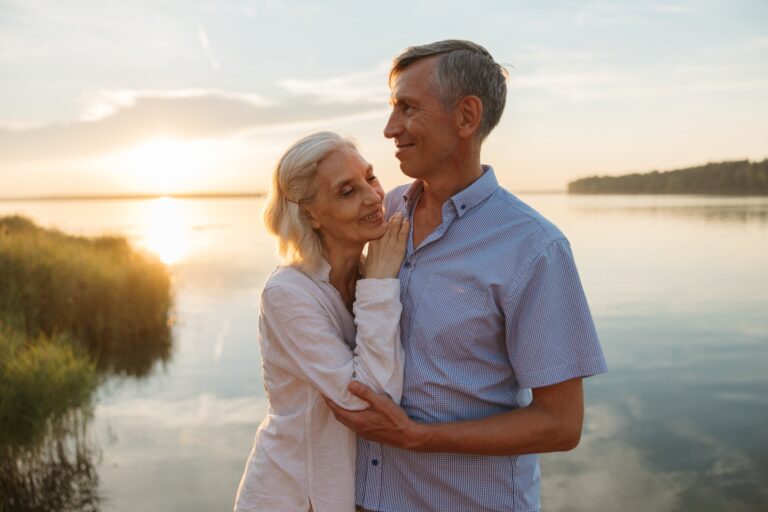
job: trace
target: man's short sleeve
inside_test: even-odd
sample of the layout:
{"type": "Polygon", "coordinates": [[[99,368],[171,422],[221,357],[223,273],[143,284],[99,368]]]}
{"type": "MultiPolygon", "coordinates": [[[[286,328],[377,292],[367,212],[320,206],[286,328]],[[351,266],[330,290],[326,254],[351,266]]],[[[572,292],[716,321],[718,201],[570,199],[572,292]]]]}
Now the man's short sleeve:
{"type": "Polygon", "coordinates": [[[577,377],[585,377],[606,372],[607,368],[568,241],[564,239],[558,239],[550,242],[531,263],[517,287],[505,305],[508,355],[520,386],[526,388],[544,387],[577,377]]]}

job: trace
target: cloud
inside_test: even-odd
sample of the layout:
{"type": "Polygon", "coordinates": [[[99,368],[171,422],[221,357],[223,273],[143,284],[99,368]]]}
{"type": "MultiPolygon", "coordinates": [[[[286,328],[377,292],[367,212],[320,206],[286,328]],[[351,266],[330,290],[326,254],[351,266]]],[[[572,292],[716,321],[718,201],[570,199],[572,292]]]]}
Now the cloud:
{"type": "Polygon", "coordinates": [[[93,121],[108,117],[123,109],[134,106],[138,101],[146,98],[165,99],[176,99],[210,97],[226,99],[257,107],[264,107],[272,105],[270,101],[258,95],[249,93],[242,93],[218,89],[186,88],[182,89],[161,90],[141,89],[137,90],[125,89],[99,91],[86,99],[86,105],[80,120],[85,121],[93,121]]]}
{"type": "Polygon", "coordinates": [[[744,49],[749,50],[760,50],[768,48],[768,36],[760,36],[751,39],[744,44],[744,49]]]}
{"type": "Polygon", "coordinates": [[[683,472],[663,471],[650,465],[641,450],[622,439],[621,433],[627,429],[627,418],[604,405],[593,405],[588,408],[584,433],[579,447],[572,452],[547,454],[542,457],[542,471],[545,475],[545,487],[542,498],[547,509],[557,512],[573,510],[621,509],[624,503],[642,503],[647,510],[674,511],[680,496],[690,485],[691,477],[683,472]]]}
{"type": "Polygon", "coordinates": [[[738,77],[722,78],[727,68],[709,66],[687,65],[676,69],[663,79],[652,79],[640,74],[596,71],[562,72],[553,72],[543,71],[521,74],[512,73],[510,79],[511,90],[522,89],[534,93],[545,93],[553,97],[571,102],[612,101],[653,97],[686,97],[694,93],[709,93],[759,91],[768,89],[768,79],[760,77],[738,77]]]}
{"type": "Polygon", "coordinates": [[[100,94],[95,102],[89,106],[83,119],[70,122],[52,124],[26,129],[0,128],[0,164],[79,158],[104,154],[127,148],[153,136],[166,136],[191,139],[224,136],[259,128],[364,115],[372,110],[370,104],[360,103],[331,104],[303,97],[289,98],[280,102],[270,102],[254,95],[212,90],[195,90],[184,89],[168,91],[114,91],[100,94]]]}
{"type": "Polygon", "coordinates": [[[207,33],[205,27],[201,24],[198,29],[198,36],[205,55],[209,63],[214,70],[219,69],[219,63],[215,56],[211,47],[207,33]]]}
{"type": "Polygon", "coordinates": [[[389,91],[386,81],[386,76],[390,66],[390,62],[382,62],[374,68],[360,72],[328,78],[311,80],[293,79],[284,79],[277,83],[291,93],[315,98],[322,103],[365,103],[381,105],[385,104],[389,96],[389,91]]]}

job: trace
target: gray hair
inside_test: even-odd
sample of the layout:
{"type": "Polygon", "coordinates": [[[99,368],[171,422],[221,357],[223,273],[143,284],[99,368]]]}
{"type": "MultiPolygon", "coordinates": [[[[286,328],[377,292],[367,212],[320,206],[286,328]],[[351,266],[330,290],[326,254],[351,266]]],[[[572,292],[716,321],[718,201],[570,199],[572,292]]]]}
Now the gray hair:
{"type": "Polygon", "coordinates": [[[284,264],[293,264],[310,271],[318,267],[324,255],[324,250],[318,233],[312,227],[309,215],[300,204],[313,200],[317,192],[316,174],[319,163],[332,152],[345,146],[355,147],[354,143],[333,132],[318,132],[305,137],[293,144],[282,156],[274,169],[271,186],[263,212],[263,216],[266,227],[278,240],[278,251],[282,258],[284,264]]]}
{"type": "Polygon", "coordinates": [[[436,95],[440,100],[445,111],[453,109],[461,98],[471,95],[477,96],[483,104],[483,117],[476,136],[482,141],[487,137],[500,120],[506,101],[508,73],[503,66],[495,62],[490,53],[483,47],[470,41],[450,39],[423,45],[409,47],[394,59],[389,76],[390,86],[397,75],[416,61],[433,56],[440,56],[431,86],[436,95]]]}

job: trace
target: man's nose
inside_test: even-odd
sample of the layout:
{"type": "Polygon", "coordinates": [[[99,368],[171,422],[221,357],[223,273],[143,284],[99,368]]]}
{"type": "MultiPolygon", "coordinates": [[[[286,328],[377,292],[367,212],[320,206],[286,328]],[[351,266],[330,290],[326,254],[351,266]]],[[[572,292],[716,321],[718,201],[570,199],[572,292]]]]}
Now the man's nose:
{"type": "Polygon", "coordinates": [[[402,129],[402,125],[396,112],[394,110],[389,117],[388,121],[383,131],[385,138],[393,138],[397,136],[401,133],[402,129]]]}

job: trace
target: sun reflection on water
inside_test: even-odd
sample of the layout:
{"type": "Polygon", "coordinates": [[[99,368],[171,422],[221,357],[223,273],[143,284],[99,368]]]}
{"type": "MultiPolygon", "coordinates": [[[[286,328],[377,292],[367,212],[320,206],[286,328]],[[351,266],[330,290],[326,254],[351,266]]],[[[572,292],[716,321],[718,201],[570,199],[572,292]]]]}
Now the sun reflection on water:
{"type": "Polygon", "coordinates": [[[162,197],[152,201],[150,217],[150,224],[143,239],[144,246],[159,257],[161,261],[167,265],[173,265],[179,263],[188,255],[190,246],[190,230],[184,210],[180,201],[169,197],[162,197]]]}

